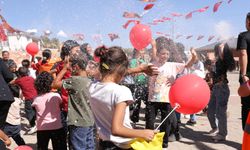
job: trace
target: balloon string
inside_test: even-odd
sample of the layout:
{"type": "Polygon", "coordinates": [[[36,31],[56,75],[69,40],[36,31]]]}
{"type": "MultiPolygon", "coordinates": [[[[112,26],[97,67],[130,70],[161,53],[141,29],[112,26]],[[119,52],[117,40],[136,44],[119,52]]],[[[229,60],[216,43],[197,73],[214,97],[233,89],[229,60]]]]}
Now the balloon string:
{"type": "Polygon", "coordinates": [[[175,104],[175,106],[172,110],[164,119],[158,126],[155,130],[156,132],[160,127],[165,121],[176,109],[180,107],[180,105],[179,104],[175,104]]]}

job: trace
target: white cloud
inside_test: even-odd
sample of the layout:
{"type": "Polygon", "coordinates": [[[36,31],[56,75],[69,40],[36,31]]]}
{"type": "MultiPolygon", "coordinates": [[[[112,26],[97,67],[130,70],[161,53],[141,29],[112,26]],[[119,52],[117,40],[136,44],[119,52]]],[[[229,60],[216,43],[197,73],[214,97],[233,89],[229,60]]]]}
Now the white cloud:
{"type": "Polygon", "coordinates": [[[232,25],[228,22],[223,20],[219,22],[214,25],[215,33],[216,31],[217,35],[219,35],[223,41],[224,40],[230,38],[232,35],[232,25]]]}
{"type": "Polygon", "coordinates": [[[64,31],[60,30],[57,34],[57,36],[66,38],[67,36],[67,35],[64,31]]]}
{"type": "Polygon", "coordinates": [[[29,29],[27,30],[26,31],[26,32],[35,34],[36,33],[39,31],[36,29],[29,29]]]}

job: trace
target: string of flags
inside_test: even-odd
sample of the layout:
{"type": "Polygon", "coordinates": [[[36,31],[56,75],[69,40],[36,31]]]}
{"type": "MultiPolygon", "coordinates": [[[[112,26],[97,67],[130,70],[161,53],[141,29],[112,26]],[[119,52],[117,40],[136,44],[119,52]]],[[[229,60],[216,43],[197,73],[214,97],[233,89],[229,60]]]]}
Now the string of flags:
{"type": "MultiPolygon", "coordinates": [[[[179,12],[174,12],[170,13],[170,16],[172,17],[168,17],[164,16],[158,19],[154,19],[153,22],[149,22],[148,25],[158,25],[158,23],[162,23],[166,21],[170,21],[174,19],[172,18],[180,17],[184,17],[186,19],[190,19],[192,18],[194,13],[203,13],[207,11],[210,7],[211,6],[205,6],[196,10],[191,11],[186,14],[178,13],[179,12]],[[163,18],[168,18],[167,20],[163,18]]],[[[228,5],[229,4],[233,1],[231,0],[222,0],[214,4],[213,8],[213,12],[216,13],[219,9],[223,3],[227,1],[228,5]]]]}
{"type": "MultiPolygon", "coordinates": [[[[178,39],[183,38],[189,40],[187,39],[195,38],[195,36],[194,35],[186,35],[178,34],[173,38],[178,39]]],[[[172,35],[161,32],[156,32],[156,35],[160,36],[164,36],[168,38],[172,37],[170,36],[172,35]]],[[[209,42],[216,38],[216,36],[215,35],[211,35],[207,37],[207,41],[209,42]]],[[[205,38],[205,35],[199,35],[197,36],[196,37],[197,37],[196,40],[200,40],[205,38]]],[[[218,36],[217,41],[219,41],[222,39],[219,37],[218,36]]]]}
{"type": "Polygon", "coordinates": [[[84,34],[83,34],[77,33],[79,34],[74,34],[72,35],[74,40],[79,41],[83,41],[85,37],[84,38],[84,34]]]}
{"type": "MultiPolygon", "coordinates": [[[[157,25],[160,23],[165,23],[163,22],[174,20],[174,18],[184,17],[186,19],[191,19],[195,13],[203,13],[207,11],[210,7],[211,6],[205,6],[196,10],[191,11],[186,14],[178,13],[179,12],[174,12],[170,13],[170,17],[163,16],[163,17],[156,19],[153,20],[153,22],[146,23],[151,26],[152,25],[157,25]]],[[[142,14],[137,13],[133,12],[129,12],[125,11],[123,14],[123,17],[129,19],[140,19],[153,8],[155,4],[152,2],[156,2],[156,0],[141,0],[139,1],[150,3],[145,5],[142,14]]],[[[218,11],[223,2],[227,1],[228,5],[229,4],[233,1],[231,0],[221,0],[214,4],[213,9],[213,11],[214,13],[218,11]]],[[[126,29],[129,23],[134,22],[130,20],[129,20],[122,26],[126,29]]]]}
{"type": "Polygon", "coordinates": [[[119,35],[114,33],[109,33],[108,35],[111,41],[113,42],[114,40],[119,38],[119,35]]]}
{"type": "MultiPolygon", "coordinates": [[[[213,12],[216,13],[222,5],[224,3],[230,4],[233,0],[220,0],[213,5],[213,7],[207,6],[205,6],[196,10],[194,10],[185,14],[177,12],[171,12],[169,15],[171,16],[162,16],[161,18],[155,19],[151,22],[148,23],[148,25],[158,25],[159,23],[163,23],[167,21],[171,21],[175,18],[179,18],[183,17],[186,19],[191,19],[195,13],[203,13],[207,11],[208,9],[212,8],[213,12]]],[[[138,0],[146,3],[141,14],[138,13],[125,11],[122,16],[125,18],[130,19],[140,19],[147,13],[152,9],[155,7],[155,2],[157,2],[157,0],[138,0]]],[[[0,41],[6,41],[7,37],[4,30],[6,30],[10,33],[19,33],[24,31],[22,31],[18,30],[10,26],[1,14],[0,15],[0,19],[2,23],[0,23],[0,41]]],[[[175,39],[181,39],[179,38],[189,39],[196,38],[196,40],[201,40],[206,38],[206,36],[202,35],[195,36],[193,35],[183,35],[179,34],[177,35],[176,35],[175,39]]],[[[75,33],[77,34],[72,34],[72,36],[75,40],[79,41],[83,41],[85,38],[84,34],[80,33],[75,33]]],[[[108,33],[107,35],[112,43],[115,40],[120,38],[118,33],[108,33]]],[[[94,34],[96,35],[92,35],[92,39],[97,43],[103,43],[102,36],[101,34],[94,34]]],[[[137,23],[140,21],[138,20],[127,20],[127,22],[122,27],[126,29],[130,23],[135,22],[133,23],[137,23]]],[[[170,35],[165,33],[160,32],[156,32],[156,35],[167,36],[165,37],[170,37],[170,35]]],[[[209,35],[207,39],[209,42],[216,38],[216,36],[214,35],[209,35]]],[[[218,37],[217,41],[220,38],[218,37]]]]}

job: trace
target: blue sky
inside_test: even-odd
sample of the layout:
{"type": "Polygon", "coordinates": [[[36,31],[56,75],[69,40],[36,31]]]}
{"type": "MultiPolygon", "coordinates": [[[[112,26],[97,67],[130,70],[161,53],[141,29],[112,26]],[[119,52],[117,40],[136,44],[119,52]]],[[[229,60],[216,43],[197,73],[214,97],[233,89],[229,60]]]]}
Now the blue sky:
{"type": "MultiPolygon", "coordinates": [[[[117,45],[125,47],[132,47],[129,41],[129,31],[133,25],[129,25],[128,29],[123,29],[122,25],[128,20],[122,17],[124,11],[136,12],[141,14],[145,5],[148,4],[137,0],[21,0],[1,0],[0,6],[1,10],[1,13],[9,23],[12,26],[20,30],[37,29],[38,31],[37,35],[41,35],[44,30],[49,30],[53,33],[50,37],[57,37],[63,40],[70,39],[72,34],[79,33],[83,33],[85,36],[85,41],[96,47],[97,43],[92,39],[92,35],[97,34],[102,34],[103,43],[109,46],[112,45],[117,45]],[[109,33],[115,33],[119,34],[120,38],[111,42],[107,35],[109,33]],[[58,37],[57,32],[62,31],[68,35],[68,37],[58,37]]],[[[169,17],[171,12],[176,12],[186,14],[191,11],[201,8],[205,6],[211,6],[205,13],[194,13],[192,19],[187,20],[183,17],[175,18],[175,21],[162,23],[156,26],[150,26],[153,32],[153,36],[157,38],[156,32],[163,32],[167,34],[175,35],[179,34],[186,35],[193,35],[196,37],[188,40],[182,37],[174,40],[183,43],[186,47],[193,46],[198,47],[208,44],[207,37],[213,35],[227,37],[233,36],[237,37],[238,33],[245,31],[245,17],[247,12],[249,12],[250,0],[234,0],[229,4],[227,4],[227,0],[224,1],[217,12],[213,14],[212,10],[213,6],[219,0],[157,0],[154,7],[142,18],[141,22],[144,23],[152,22],[154,19],[158,19],[164,16],[169,17]],[[198,41],[196,40],[198,35],[205,35],[205,38],[198,41]]],[[[215,42],[214,38],[211,42],[215,42]]]]}

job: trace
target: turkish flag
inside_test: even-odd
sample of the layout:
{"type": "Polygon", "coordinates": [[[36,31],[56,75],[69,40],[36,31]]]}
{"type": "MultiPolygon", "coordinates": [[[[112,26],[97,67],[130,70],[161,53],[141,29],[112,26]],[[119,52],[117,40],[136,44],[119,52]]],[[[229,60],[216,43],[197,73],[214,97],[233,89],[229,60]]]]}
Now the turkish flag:
{"type": "Polygon", "coordinates": [[[188,13],[185,17],[187,19],[193,18],[192,17],[192,13],[194,12],[192,12],[188,13]]]}
{"type": "Polygon", "coordinates": [[[3,26],[4,25],[0,24],[0,40],[3,41],[7,41],[7,37],[3,28],[3,26]]]}
{"type": "Polygon", "coordinates": [[[148,10],[153,8],[152,7],[155,5],[153,4],[147,4],[144,8],[144,10],[148,10]]]}
{"type": "Polygon", "coordinates": [[[197,10],[197,11],[201,13],[206,11],[209,7],[210,6],[206,6],[204,7],[197,10]]]}
{"type": "Polygon", "coordinates": [[[213,12],[217,12],[219,8],[223,1],[219,1],[221,2],[218,2],[214,5],[213,10],[213,12]]]}

